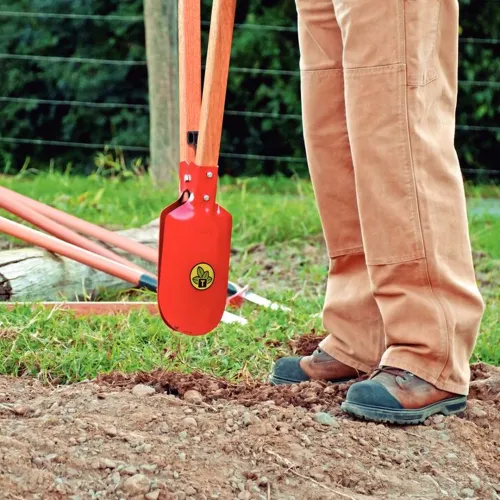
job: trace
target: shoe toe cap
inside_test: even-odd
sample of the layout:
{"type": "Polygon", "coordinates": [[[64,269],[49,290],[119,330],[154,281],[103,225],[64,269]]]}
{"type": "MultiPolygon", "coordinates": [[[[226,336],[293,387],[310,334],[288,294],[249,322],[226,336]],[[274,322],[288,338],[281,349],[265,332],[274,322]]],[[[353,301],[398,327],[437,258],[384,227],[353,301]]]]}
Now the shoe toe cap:
{"type": "Polygon", "coordinates": [[[386,387],[379,383],[371,380],[354,383],[349,389],[346,397],[346,401],[352,404],[392,409],[403,409],[403,407],[399,401],[388,391],[386,387]]]}
{"type": "Polygon", "coordinates": [[[271,376],[271,381],[276,384],[287,384],[298,383],[310,380],[309,376],[304,372],[300,366],[300,360],[303,358],[297,357],[290,357],[286,358],[282,358],[276,361],[273,372],[271,376]]]}

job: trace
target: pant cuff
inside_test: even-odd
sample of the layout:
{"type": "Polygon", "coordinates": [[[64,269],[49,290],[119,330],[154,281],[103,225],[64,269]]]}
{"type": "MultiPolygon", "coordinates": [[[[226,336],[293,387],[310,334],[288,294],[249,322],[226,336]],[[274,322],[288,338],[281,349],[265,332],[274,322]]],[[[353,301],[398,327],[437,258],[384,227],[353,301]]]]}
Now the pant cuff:
{"type": "Polygon", "coordinates": [[[349,356],[330,345],[329,336],[318,345],[322,350],[340,362],[355,369],[365,373],[369,373],[373,371],[373,367],[371,367],[349,356]]]}
{"type": "Polygon", "coordinates": [[[469,389],[469,384],[456,384],[439,380],[439,376],[434,375],[428,372],[419,365],[414,364],[414,359],[406,356],[390,355],[384,354],[380,363],[380,366],[385,366],[392,367],[408,371],[436,387],[441,390],[459,395],[468,395],[469,389]]]}

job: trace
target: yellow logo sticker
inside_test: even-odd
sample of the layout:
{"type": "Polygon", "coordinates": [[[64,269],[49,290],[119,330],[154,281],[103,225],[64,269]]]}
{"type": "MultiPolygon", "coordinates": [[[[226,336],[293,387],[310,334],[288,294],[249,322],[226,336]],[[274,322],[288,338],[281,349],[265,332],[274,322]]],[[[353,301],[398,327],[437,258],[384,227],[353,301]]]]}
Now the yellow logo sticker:
{"type": "Polygon", "coordinates": [[[198,263],[192,270],[190,276],[192,286],[198,290],[207,290],[213,285],[215,277],[214,269],[209,264],[205,263],[198,263]]]}

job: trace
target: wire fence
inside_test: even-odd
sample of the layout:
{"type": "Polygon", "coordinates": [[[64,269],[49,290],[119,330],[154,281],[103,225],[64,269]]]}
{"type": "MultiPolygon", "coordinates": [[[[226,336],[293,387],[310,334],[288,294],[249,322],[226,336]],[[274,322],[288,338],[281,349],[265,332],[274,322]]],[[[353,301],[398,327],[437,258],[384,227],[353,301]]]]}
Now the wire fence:
{"type": "MultiPolygon", "coordinates": [[[[133,109],[148,112],[150,107],[149,104],[103,102],[103,103],[87,101],[78,101],[43,99],[35,98],[13,97],[0,97],[0,102],[7,102],[31,104],[52,105],[60,106],[81,107],[107,109],[133,109]]],[[[234,110],[225,110],[226,116],[237,116],[255,118],[266,118],[278,120],[286,120],[301,121],[303,117],[299,114],[257,112],[234,110]]],[[[475,131],[500,132],[500,127],[484,126],[457,125],[455,129],[466,131],[475,131]]]]}
{"type": "MultiPolygon", "coordinates": [[[[142,60],[139,61],[127,60],[102,59],[78,57],[50,56],[45,56],[29,54],[22,55],[18,54],[0,53],[0,59],[28,60],[42,62],[52,62],[86,64],[129,66],[147,66],[147,60],[142,60]]],[[[264,75],[273,76],[300,76],[300,71],[296,70],[269,69],[261,68],[254,68],[231,66],[229,72],[236,73],[252,74],[260,76],[264,75]]],[[[492,81],[483,81],[459,80],[459,84],[465,86],[472,86],[500,88],[500,82],[492,81]]]]}
{"type": "MultiPolygon", "coordinates": [[[[42,63],[55,63],[142,67],[147,67],[146,60],[122,60],[80,57],[53,56],[29,54],[0,53],[0,60],[15,60],[42,63]]],[[[104,22],[138,23],[144,21],[143,15],[110,15],[34,12],[0,11],[0,18],[47,19],[104,22]]],[[[149,104],[47,99],[31,97],[0,96],[0,102],[39,105],[47,105],[104,109],[128,109],[149,112],[149,104]]],[[[125,151],[148,153],[150,147],[138,145],[114,144],[112,140],[106,144],[51,140],[36,138],[0,137],[0,143],[50,146],[96,150],[114,148],[125,151]]],[[[306,157],[259,155],[240,153],[223,153],[221,158],[261,161],[267,161],[293,163],[307,163],[306,157]]],[[[242,117],[300,121],[301,114],[259,112],[235,110],[226,110],[225,115],[242,117]]],[[[298,77],[301,71],[295,70],[256,68],[231,66],[230,72],[261,76],[285,76],[298,77]]],[[[265,25],[244,23],[235,25],[236,29],[296,33],[297,26],[265,25]]],[[[500,126],[465,125],[460,123],[455,129],[466,132],[483,132],[500,133],[500,126]]],[[[459,80],[460,87],[500,88],[500,82],[487,80],[481,81],[459,80]]],[[[486,38],[462,37],[459,43],[491,46],[500,45],[500,39],[486,38]]],[[[500,175],[500,171],[487,169],[461,169],[464,173],[480,175],[500,175]]],[[[201,25],[208,26],[210,22],[204,21],[201,25]]]]}
{"type": "MultiPolygon", "coordinates": [[[[143,15],[107,15],[85,14],[59,13],[29,12],[0,11],[0,17],[21,18],[44,19],[77,20],[103,21],[106,22],[124,22],[135,23],[144,21],[143,15]]],[[[298,30],[297,26],[290,26],[268,25],[244,23],[235,24],[236,29],[242,29],[277,32],[287,32],[296,33],[298,30]]],[[[500,43],[500,39],[486,38],[462,37],[459,43],[490,44],[495,45],[500,43]]],[[[202,26],[210,26],[210,21],[202,21],[202,26]]]]}

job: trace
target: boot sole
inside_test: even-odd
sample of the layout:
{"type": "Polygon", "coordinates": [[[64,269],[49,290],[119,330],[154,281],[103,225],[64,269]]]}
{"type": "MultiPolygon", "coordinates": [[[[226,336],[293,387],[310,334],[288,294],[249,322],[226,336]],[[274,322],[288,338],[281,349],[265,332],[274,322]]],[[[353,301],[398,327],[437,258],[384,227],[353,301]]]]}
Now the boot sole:
{"type": "MultiPolygon", "coordinates": [[[[305,382],[309,382],[313,379],[299,381],[291,380],[278,377],[271,375],[269,378],[269,382],[273,385],[288,385],[299,384],[305,382]]],[[[338,379],[329,380],[325,380],[324,382],[335,383],[344,383],[354,379],[355,377],[338,379]]]]}
{"type": "Polygon", "coordinates": [[[349,402],[345,402],[341,405],[341,409],[345,412],[362,419],[377,422],[403,425],[412,424],[421,424],[430,416],[435,414],[452,415],[462,412],[466,409],[466,402],[467,398],[465,396],[448,399],[438,402],[420,409],[384,409],[366,405],[349,402]]]}

